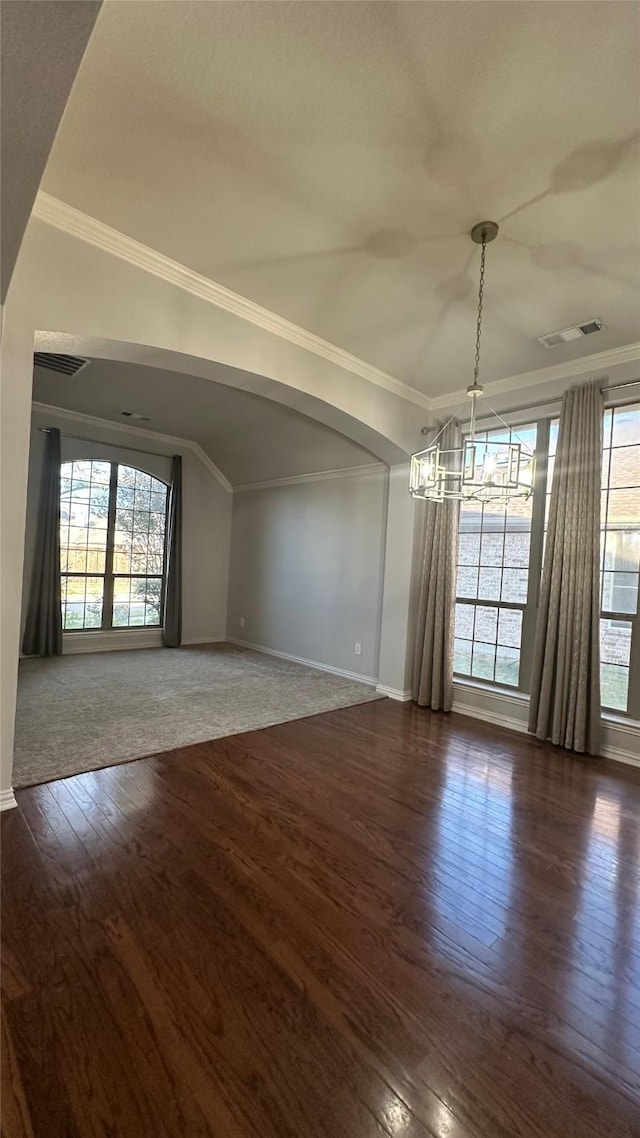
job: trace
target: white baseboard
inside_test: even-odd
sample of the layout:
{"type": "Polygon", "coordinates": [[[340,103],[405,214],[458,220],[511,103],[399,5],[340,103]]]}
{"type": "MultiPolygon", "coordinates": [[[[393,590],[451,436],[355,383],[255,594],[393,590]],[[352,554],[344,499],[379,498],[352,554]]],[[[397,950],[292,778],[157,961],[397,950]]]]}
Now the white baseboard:
{"type": "Polygon", "coordinates": [[[602,757],[615,761],[640,768],[640,756],[630,751],[619,748],[608,746],[602,747],[602,757]]]}
{"type": "Polygon", "coordinates": [[[411,690],[402,690],[389,687],[385,685],[377,684],[376,687],[376,692],[379,694],[400,702],[407,702],[412,700],[413,694],[411,690]]]}
{"type": "MultiPolygon", "coordinates": [[[[494,710],[490,705],[491,701],[513,706],[514,711],[518,707],[527,715],[528,700],[520,695],[512,695],[502,692],[484,691],[485,701],[479,706],[466,703],[462,694],[465,689],[455,684],[458,695],[454,700],[453,711],[471,718],[490,723],[519,733],[528,734],[528,720],[494,710]]],[[[603,719],[603,732],[608,733],[628,735],[636,740],[635,750],[605,743],[601,748],[601,757],[640,768],[640,749],[637,729],[623,722],[617,722],[603,719]]],[[[475,687],[473,693],[477,699],[481,689],[475,687]]]]}
{"type": "Polygon", "coordinates": [[[271,656],[288,660],[292,662],[323,671],[357,682],[370,686],[376,686],[376,677],[367,676],[342,669],[291,654],[269,648],[265,646],[231,637],[226,637],[227,642],[271,656]]]}
{"type": "Polygon", "coordinates": [[[472,718],[521,733],[528,733],[526,724],[519,720],[509,716],[482,708],[472,707],[457,700],[454,700],[452,711],[468,717],[472,718]]]}
{"type": "Polygon", "coordinates": [[[0,812],[17,807],[17,802],[12,788],[7,790],[0,791],[0,812]]]}
{"type": "Polygon", "coordinates": [[[204,644],[217,644],[226,642],[227,638],[225,637],[210,637],[182,639],[181,643],[181,647],[188,646],[192,646],[204,644]]]}

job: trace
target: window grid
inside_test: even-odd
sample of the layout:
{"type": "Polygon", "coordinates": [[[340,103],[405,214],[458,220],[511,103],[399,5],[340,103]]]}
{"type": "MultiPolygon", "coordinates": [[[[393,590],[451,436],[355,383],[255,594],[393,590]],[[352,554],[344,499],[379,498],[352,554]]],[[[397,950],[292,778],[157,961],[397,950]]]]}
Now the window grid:
{"type": "MultiPolygon", "coordinates": [[[[489,503],[462,503],[460,509],[459,545],[454,652],[454,671],[456,675],[514,688],[522,687],[521,646],[525,615],[529,601],[529,569],[532,546],[532,500],[517,499],[507,507],[489,503]]],[[[519,441],[536,450],[537,424],[529,424],[509,431],[477,432],[478,442],[502,440],[519,441]]]]}
{"type": "Polygon", "coordinates": [[[61,464],[61,597],[63,630],[159,627],[162,617],[167,487],[157,479],[135,468],[108,461],[75,461],[61,464]]]}
{"type": "Polygon", "coordinates": [[[638,658],[640,651],[638,620],[638,585],[640,565],[640,403],[606,409],[603,424],[603,461],[601,523],[601,609],[600,634],[602,706],[608,709],[640,717],[640,669],[638,658]]]}

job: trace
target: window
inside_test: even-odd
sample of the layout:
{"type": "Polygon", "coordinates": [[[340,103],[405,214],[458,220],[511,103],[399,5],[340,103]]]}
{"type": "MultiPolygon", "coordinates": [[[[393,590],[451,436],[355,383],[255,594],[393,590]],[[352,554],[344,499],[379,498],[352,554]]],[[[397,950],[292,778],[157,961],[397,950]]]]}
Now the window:
{"type": "MultiPolygon", "coordinates": [[[[461,502],[456,607],[454,669],[456,674],[519,689],[528,677],[522,667],[521,652],[523,633],[531,623],[530,574],[534,497],[515,499],[506,507],[493,503],[461,502]]],[[[509,441],[520,441],[533,451],[536,447],[537,425],[530,424],[509,432],[509,441]]],[[[492,442],[507,437],[505,429],[476,435],[480,442],[492,442]]]]}
{"type": "Polygon", "coordinates": [[[613,710],[627,712],[640,719],[640,670],[637,662],[640,651],[640,631],[638,627],[638,586],[640,563],[640,404],[606,410],[604,415],[601,525],[601,619],[600,624],[602,705],[613,710]],[[635,674],[635,683],[629,682],[635,674]]]}
{"type": "MultiPolygon", "coordinates": [[[[505,507],[476,503],[461,503],[456,608],[454,674],[528,692],[535,628],[536,608],[558,435],[558,420],[544,420],[511,430],[511,435],[535,448],[537,468],[534,496],[526,502],[519,498],[505,507]]],[[[603,708],[640,718],[640,632],[638,614],[640,559],[640,403],[605,410],[603,425],[601,568],[601,683],[603,708]]],[[[506,438],[506,431],[496,431],[483,438],[506,438]]]]}
{"type": "Polygon", "coordinates": [[[61,464],[61,585],[63,630],[158,627],[161,623],[164,575],[167,486],[143,471],[124,465],[102,461],[74,461],[61,464]]]}

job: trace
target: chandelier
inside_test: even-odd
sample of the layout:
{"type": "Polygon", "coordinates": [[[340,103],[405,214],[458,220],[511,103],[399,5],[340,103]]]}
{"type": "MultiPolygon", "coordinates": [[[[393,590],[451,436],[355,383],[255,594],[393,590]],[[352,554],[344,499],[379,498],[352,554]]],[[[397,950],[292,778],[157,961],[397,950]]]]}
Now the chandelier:
{"type": "Polygon", "coordinates": [[[516,497],[528,498],[532,494],[534,479],[534,455],[496,412],[489,408],[490,413],[499,425],[503,438],[497,437],[494,426],[476,436],[477,402],[484,390],[478,381],[480,365],[480,348],[483,308],[486,247],[498,235],[498,224],[488,221],[475,225],[471,232],[471,239],[482,247],[481,254],[476,333],[476,345],[473,381],[466,393],[471,400],[469,432],[460,446],[450,444],[446,436],[453,434],[454,415],[441,427],[428,447],[411,456],[410,492],[413,497],[434,501],[455,500],[495,501],[505,503],[516,497]]]}

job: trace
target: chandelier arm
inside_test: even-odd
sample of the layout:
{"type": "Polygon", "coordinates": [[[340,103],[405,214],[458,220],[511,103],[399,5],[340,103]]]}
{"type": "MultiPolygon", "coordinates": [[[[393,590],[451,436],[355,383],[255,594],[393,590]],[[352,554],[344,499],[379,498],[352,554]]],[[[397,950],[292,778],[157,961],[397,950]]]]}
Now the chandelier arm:
{"type": "Polygon", "coordinates": [[[504,419],[496,410],[487,403],[487,408],[509,431],[511,435],[517,439],[522,446],[529,449],[527,444],[523,442],[523,441],[517,433],[504,419]]]}

